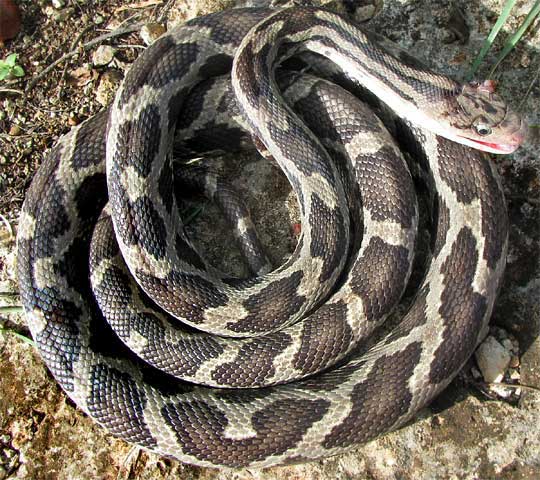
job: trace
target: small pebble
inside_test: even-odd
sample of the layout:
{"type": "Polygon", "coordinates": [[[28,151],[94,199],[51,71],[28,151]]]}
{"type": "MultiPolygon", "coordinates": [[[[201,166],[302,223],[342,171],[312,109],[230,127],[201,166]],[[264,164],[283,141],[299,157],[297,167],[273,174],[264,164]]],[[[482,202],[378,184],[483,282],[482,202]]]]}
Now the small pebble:
{"type": "Polygon", "coordinates": [[[435,415],[432,419],[431,424],[432,422],[432,426],[437,427],[441,427],[444,423],[444,419],[441,417],[437,415],[435,415]]]}
{"type": "Polygon", "coordinates": [[[109,64],[113,59],[116,52],[116,49],[108,45],[100,45],[92,55],[92,61],[95,66],[104,66],[109,64]]]}
{"type": "Polygon", "coordinates": [[[3,453],[8,460],[13,458],[16,457],[17,454],[18,453],[13,450],[8,448],[3,450],[3,453]]]}
{"type": "Polygon", "coordinates": [[[143,26],[140,31],[140,36],[143,41],[147,46],[151,44],[158,38],[166,32],[166,28],[162,24],[156,23],[148,23],[143,26]]]}
{"type": "Polygon", "coordinates": [[[21,133],[21,128],[16,124],[12,124],[10,128],[8,134],[11,136],[19,136],[21,133]]]}
{"type": "Polygon", "coordinates": [[[474,367],[472,367],[471,370],[472,376],[477,380],[479,380],[482,376],[482,375],[478,369],[474,367]]]}
{"type": "Polygon", "coordinates": [[[97,102],[104,106],[108,106],[112,101],[119,85],[122,79],[122,75],[118,71],[114,70],[106,71],[101,77],[97,88],[95,93],[97,102]]]}
{"type": "Polygon", "coordinates": [[[76,115],[72,114],[70,114],[70,116],[68,118],[68,125],[73,126],[79,125],[80,121],[76,115]]]}
{"type": "Polygon", "coordinates": [[[509,365],[510,368],[518,368],[520,365],[520,360],[518,356],[514,355],[512,355],[509,365]]]}
{"type": "Polygon", "coordinates": [[[74,11],[70,8],[65,8],[61,10],[53,10],[53,12],[51,16],[54,21],[57,22],[63,22],[69,19],[74,11]]]}
{"type": "Polygon", "coordinates": [[[506,399],[510,397],[514,394],[514,390],[515,389],[506,387],[503,385],[493,385],[489,387],[489,390],[497,395],[502,398],[506,399]]]}
{"type": "MultiPolygon", "coordinates": [[[[449,32],[453,38],[450,41],[457,41],[462,44],[464,44],[468,41],[470,34],[470,29],[467,23],[463,12],[457,6],[453,6],[450,10],[450,14],[446,26],[449,32]]],[[[449,43],[451,42],[444,42],[449,43]]]]}
{"type": "Polygon", "coordinates": [[[506,338],[502,340],[501,343],[509,352],[512,352],[514,348],[512,341],[511,342],[510,338],[506,338]]]}
{"type": "Polygon", "coordinates": [[[59,9],[65,7],[66,3],[66,1],[64,0],[52,0],[52,4],[54,8],[59,9]]]}
{"type": "Polygon", "coordinates": [[[520,60],[520,64],[523,68],[527,68],[529,67],[531,63],[531,59],[529,55],[527,53],[523,53],[520,60]]]}
{"type": "Polygon", "coordinates": [[[476,360],[479,368],[485,381],[488,383],[500,382],[503,378],[505,372],[510,362],[511,358],[510,352],[490,334],[478,348],[475,353],[476,360]]]}

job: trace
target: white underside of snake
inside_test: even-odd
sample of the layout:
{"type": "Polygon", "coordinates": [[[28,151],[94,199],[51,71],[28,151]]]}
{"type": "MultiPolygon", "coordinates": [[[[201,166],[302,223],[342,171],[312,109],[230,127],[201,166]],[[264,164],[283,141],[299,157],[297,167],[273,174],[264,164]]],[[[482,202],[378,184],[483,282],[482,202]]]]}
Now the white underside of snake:
{"type": "MultiPolygon", "coordinates": [[[[452,380],[474,349],[489,318],[505,264],[507,225],[503,195],[493,167],[485,155],[469,146],[498,153],[511,153],[523,139],[524,125],[494,92],[491,83],[461,85],[379,48],[356,25],[323,9],[297,7],[277,12],[266,9],[233,10],[195,19],[161,37],[137,60],[126,77],[111,110],[92,118],[59,140],[35,176],[23,206],[18,237],[18,269],[21,293],[31,331],[42,357],[61,386],[77,405],[114,435],[180,461],[205,466],[263,466],[304,461],[332,455],[405,424],[452,380]],[[249,279],[227,279],[204,261],[186,236],[178,216],[169,154],[178,118],[178,138],[233,116],[250,131],[263,152],[277,161],[291,183],[301,206],[302,233],[295,251],[283,266],[249,279]],[[365,336],[381,324],[407,285],[417,224],[415,201],[398,196],[413,185],[393,141],[375,120],[351,94],[325,81],[297,74],[285,81],[286,97],[315,133],[308,129],[282,100],[273,77],[278,61],[304,51],[314,52],[330,60],[405,120],[396,124],[402,144],[412,144],[434,186],[431,252],[424,279],[405,316],[393,331],[366,347],[365,336]],[[232,72],[232,87],[198,86],[199,82],[232,72]],[[220,108],[220,98],[232,98],[234,89],[236,113],[220,108]],[[92,270],[88,266],[89,240],[97,220],[91,252],[92,270]],[[387,192],[391,198],[379,201],[376,194],[387,192]],[[108,194],[109,206],[97,222],[108,194]],[[353,215],[362,205],[362,221],[353,215]],[[389,283],[396,283],[397,291],[386,290],[389,283]],[[155,303],[168,313],[155,313],[155,303]],[[187,98],[199,87],[195,101],[187,98]]],[[[220,181],[210,176],[205,187],[209,196],[215,195],[220,181]]],[[[239,217],[237,231],[251,235],[249,220],[239,217]]]]}

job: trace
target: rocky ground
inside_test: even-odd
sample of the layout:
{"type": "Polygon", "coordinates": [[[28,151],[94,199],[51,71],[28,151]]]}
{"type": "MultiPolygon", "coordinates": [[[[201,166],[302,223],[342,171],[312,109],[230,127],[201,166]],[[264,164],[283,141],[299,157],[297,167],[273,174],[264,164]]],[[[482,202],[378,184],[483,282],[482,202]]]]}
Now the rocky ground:
{"type": "MultiPolygon", "coordinates": [[[[445,392],[410,425],[347,454],[308,465],[260,470],[215,470],[190,467],[140,451],[108,435],[79,411],[57,386],[27,338],[28,332],[18,311],[14,243],[19,212],[26,189],[47,148],[64,132],[107,105],[126,69],[156,31],[198,15],[233,6],[233,0],[125,0],[19,0],[23,15],[23,31],[0,50],[1,59],[15,51],[26,74],[19,80],[0,81],[0,305],[4,306],[0,313],[0,478],[43,479],[317,479],[422,479],[426,478],[501,479],[540,479],[540,304],[540,215],[539,146],[540,128],[540,84],[537,80],[526,100],[522,101],[540,65],[540,30],[536,27],[495,72],[500,92],[534,124],[529,142],[514,155],[495,159],[504,184],[511,224],[509,258],[503,289],[494,311],[490,336],[470,363],[445,392]],[[141,23],[147,26],[84,49],[80,46],[113,29],[141,23]],[[38,76],[48,65],[71,50],[77,53],[44,75],[38,76]],[[489,385],[485,382],[510,384],[506,387],[489,385]],[[36,84],[29,92],[24,91],[34,79],[36,84]]],[[[503,2],[491,0],[451,1],[362,0],[370,26],[403,46],[437,70],[462,78],[497,16],[503,2]]],[[[279,260],[294,244],[295,203],[285,180],[263,161],[245,161],[237,185],[249,195],[252,211],[274,260],[279,260]]],[[[200,236],[212,237],[208,224],[217,222],[213,208],[207,206],[193,226],[200,236]]],[[[530,0],[519,2],[513,20],[503,28],[503,39],[519,25],[534,2],[530,0]]],[[[208,240],[205,250],[216,258],[222,257],[222,247],[208,240]]],[[[236,252],[220,259],[225,267],[238,263],[236,252]]],[[[487,75],[495,57],[489,54],[479,74],[487,75]]]]}

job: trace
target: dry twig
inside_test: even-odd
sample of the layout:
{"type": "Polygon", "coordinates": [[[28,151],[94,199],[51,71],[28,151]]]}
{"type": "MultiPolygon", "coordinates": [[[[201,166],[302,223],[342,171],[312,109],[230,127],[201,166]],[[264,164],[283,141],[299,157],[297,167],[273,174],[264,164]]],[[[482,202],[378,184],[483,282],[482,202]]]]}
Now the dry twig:
{"type": "Polygon", "coordinates": [[[7,93],[17,94],[21,95],[25,93],[24,92],[20,90],[17,89],[3,88],[1,89],[0,90],[0,94],[7,93]]]}
{"type": "MultiPolygon", "coordinates": [[[[82,50],[86,51],[99,44],[111,38],[113,38],[139,30],[144,24],[140,23],[130,26],[119,28],[97,37],[82,45],[82,50]]],[[[78,48],[63,55],[49,65],[30,81],[26,88],[26,92],[30,91],[38,82],[58,65],[67,60],[79,54],[80,50],[78,48]]]]}

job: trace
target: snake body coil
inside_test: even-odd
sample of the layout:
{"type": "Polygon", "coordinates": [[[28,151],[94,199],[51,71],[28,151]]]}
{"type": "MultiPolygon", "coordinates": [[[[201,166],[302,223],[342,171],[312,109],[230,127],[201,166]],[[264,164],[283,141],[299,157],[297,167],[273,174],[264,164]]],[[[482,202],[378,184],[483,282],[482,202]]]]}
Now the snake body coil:
{"type": "MultiPolygon", "coordinates": [[[[189,463],[207,466],[263,466],[304,461],[331,455],[403,425],[449,383],[474,349],[489,318],[505,262],[507,228],[504,201],[496,173],[483,154],[464,145],[500,152],[512,151],[523,138],[524,125],[493,92],[488,83],[463,86],[372,45],[369,36],[343,18],[320,8],[297,7],[276,12],[268,9],[238,9],[197,18],[163,36],[142,55],[128,73],[111,111],[98,114],[60,139],[37,172],[23,205],[18,238],[18,268],[21,294],[33,336],[49,369],[76,404],[113,434],[151,450],[189,463]],[[299,200],[303,232],[290,259],[275,270],[249,279],[227,278],[208,265],[188,238],[178,217],[169,154],[174,134],[193,139],[221,119],[229,127],[234,120],[249,131],[257,144],[282,167],[299,200]],[[302,75],[284,76],[286,104],[276,88],[276,62],[307,49],[324,56],[346,70],[348,76],[377,95],[405,119],[398,127],[405,142],[425,165],[434,187],[432,256],[415,300],[397,327],[370,347],[361,347],[367,334],[379,326],[401,296],[409,276],[417,219],[411,179],[392,140],[351,94],[329,82],[302,75]],[[232,71],[232,84],[218,78],[232,71]],[[390,196],[382,201],[376,193],[386,189],[390,196]],[[181,328],[173,316],[197,330],[181,328]],[[357,217],[360,202],[363,209],[362,228],[357,217]],[[167,312],[156,312],[154,302],[167,312]]],[[[206,184],[210,196],[220,182],[206,184]]],[[[237,229],[248,230],[242,218],[237,229]]]]}

